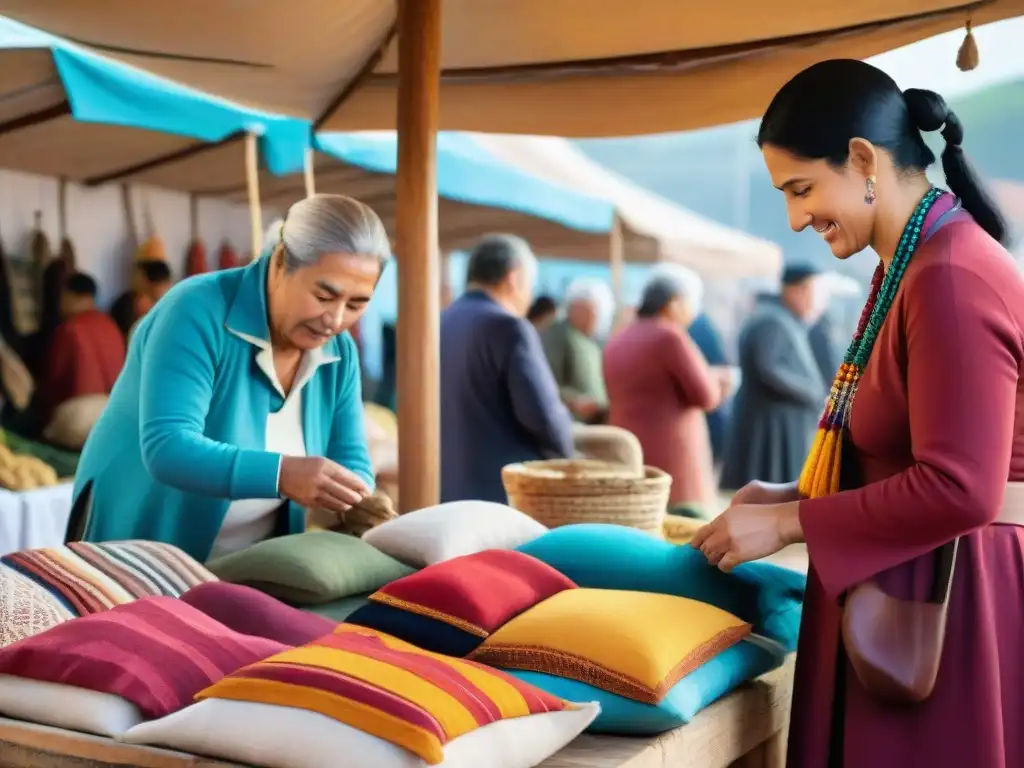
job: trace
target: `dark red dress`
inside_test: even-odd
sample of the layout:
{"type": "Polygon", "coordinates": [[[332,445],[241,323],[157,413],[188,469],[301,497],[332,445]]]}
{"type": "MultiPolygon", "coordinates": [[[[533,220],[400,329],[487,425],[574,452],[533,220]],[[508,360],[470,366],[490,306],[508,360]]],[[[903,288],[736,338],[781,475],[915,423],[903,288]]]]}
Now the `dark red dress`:
{"type": "Polygon", "coordinates": [[[642,447],[645,464],[659,468],[672,476],[670,504],[710,504],[715,496],[711,447],[705,412],[719,405],[720,395],[702,353],[687,333],[670,323],[657,319],[638,319],[617,333],[605,346],[603,366],[609,401],[609,424],[627,429],[637,437],[642,447]]]}
{"type": "MultiPolygon", "coordinates": [[[[1007,480],[1024,481],[1024,278],[1004,250],[968,218],[941,228],[913,257],[861,383],[852,416],[851,436],[866,485],[834,496],[801,502],[800,515],[812,562],[799,647],[788,768],[1022,768],[1024,764],[1024,528],[990,524],[998,512],[1007,480]],[[840,648],[840,594],[872,576],[893,596],[920,599],[927,597],[935,564],[930,552],[958,535],[964,535],[955,574],[946,642],[938,681],[932,697],[919,706],[884,705],[873,700],[858,682],[840,648]]],[[[952,204],[948,195],[934,207],[925,228],[952,204]]]]}

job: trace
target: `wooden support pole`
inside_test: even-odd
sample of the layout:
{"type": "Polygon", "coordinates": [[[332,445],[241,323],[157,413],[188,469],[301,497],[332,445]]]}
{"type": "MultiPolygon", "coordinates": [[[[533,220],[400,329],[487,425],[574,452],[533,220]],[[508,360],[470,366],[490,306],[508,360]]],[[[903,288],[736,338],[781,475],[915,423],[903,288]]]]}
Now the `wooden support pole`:
{"type": "Polygon", "coordinates": [[[438,218],[436,172],[436,137],[439,115],[441,48],[441,0],[400,0],[398,7],[398,51],[399,67],[397,97],[398,156],[396,188],[397,259],[398,265],[397,392],[399,436],[399,511],[406,512],[437,504],[440,499],[440,329],[438,218]]]}
{"type": "Polygon", "coordinates": [[[304,175],[305,193],[307,198],[316,194],[315,187],[315,182],[314,163],[315,155],[313,149],[306,149],[304,157],[304,175]]]}
{"type": "Polygon", "coordinates": [[[611,277],[611,285],[614,305],[612,326],[612,330],[617,330],[623,323],[625,306],[623,301],[624,287],[624,236],[622,219],[616,214],[614,218],[609,240],[609,257],[611,277]]]}
{"type": "Polygon", "coordinates": [[[258,136],[252,133],[246,135],[245,154],[245,166],[251,229],[252,251],[251,257],[253,261],[259,258],[262,250],[263,226],[259,182],[259,155],[258,136]]]}

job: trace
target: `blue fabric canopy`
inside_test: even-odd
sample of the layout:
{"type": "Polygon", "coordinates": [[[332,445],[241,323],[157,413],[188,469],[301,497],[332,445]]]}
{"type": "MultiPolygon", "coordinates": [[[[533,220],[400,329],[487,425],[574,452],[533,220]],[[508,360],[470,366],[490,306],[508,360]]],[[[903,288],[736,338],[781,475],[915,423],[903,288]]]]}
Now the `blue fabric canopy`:
{"type": "MultiPolygon", "coordinates": [[[[438,194],[442,197],[463,203],[505,209],[548,220],[572,229],[597,234],[610,232],[614,220],[615,208],[609,201],[577,192],[531,175],[497,159],[475,141],[472,135],[458,132],[442,132],[437,135],[437,174],[438,194]]],[[[395,174],[397,169],[397,136],[391,132],[371,132],[367,133],[321,133],[316,136],[315,145],[318,150],[344,163],[382,174],[395,174]]],[[[301,170],[301,163],[291,170],[301,170]]]]}
{"type": "Polygon", "coordinates": [[[4,17],[0,17],[0,49],[49,49],[67,96],[72,116],[79,121],[116,125],[184,136],[208,142],[217,142],[240,131],[252,131],[261,137],[263,159],[269,171],[276,174],[286,173],[302,162],[303,153],[312,138],[310,121],[248,109],[93,53],[64,39],[4,17]]]}

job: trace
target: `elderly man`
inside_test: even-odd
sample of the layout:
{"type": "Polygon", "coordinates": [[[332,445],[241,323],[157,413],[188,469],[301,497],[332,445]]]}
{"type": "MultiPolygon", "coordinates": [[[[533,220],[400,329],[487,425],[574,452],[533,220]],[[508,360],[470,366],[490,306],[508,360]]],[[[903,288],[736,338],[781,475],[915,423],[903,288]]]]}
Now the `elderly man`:
{"type": "Polygon", "coordinates": [[[739,340],[739,360],[742,372],[742,381],[734,403],[721,480],[722,488],[736,491],[754,479],[775,483],[788,483],[797,479],[809,450],[828,388],[812,347],[808,328],[818,317],[820,310],[816,284],[819,272],[811,266],[791,266],[783,272],[781,296],[762,296],[758,306],[741,330],[739,340]]]}
{"type": "Polygon", "coordinates": [[[504,503],[507,499],[500,473],[505,464],[536,459],[570,457],[573,453],[572,417],[559,400],[557,385],[547,364],[536,329],[524,318],[531,301],[537,262],[525,240],[509,235],[494,235],[481,240],[470,254],[467,270],[467,291],[444,311],[441,322],[441,373],[442,501],[477,499],[504,503]]]}
{"type": "Polygon", "coordinates": [[[602,349],[595,337],[613,311],[613,301],[610,290],[606,284],[596,279],[580,278],[571,283],[566,293],[566,317],[546,329],[542,335],[544,352],[559,387],[560,396],[577,420],[587,423],[603,422],[606,416],[608,399],[602,369],[602,349]]]}

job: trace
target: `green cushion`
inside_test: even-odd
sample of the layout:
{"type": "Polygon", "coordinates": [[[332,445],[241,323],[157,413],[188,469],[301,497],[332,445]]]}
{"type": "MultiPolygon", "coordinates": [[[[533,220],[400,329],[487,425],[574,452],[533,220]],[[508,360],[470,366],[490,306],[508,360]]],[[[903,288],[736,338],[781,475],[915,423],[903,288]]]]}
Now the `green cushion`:
{"type": "Polygon", "coordinates": [[[311,531],[264,540],[244,550],[221,557],[207,563],[207,567],[223,581],[250,586],[287,602],[300,605],[321,604],[360,594],[373,592],[384,585],[413,572],[410,568],[356,537],[329,531],[311,531]]]}
{"type": "Polygon", "coordinates": [[[303,610],[332,620],[341,623],[359,608],[369,603],[369,594],[361,594],[322,604],[304,607],[303,610]]]}

